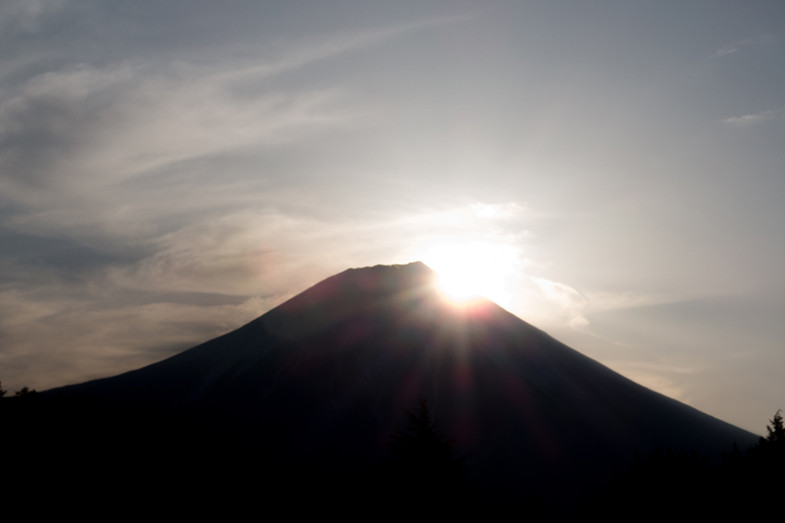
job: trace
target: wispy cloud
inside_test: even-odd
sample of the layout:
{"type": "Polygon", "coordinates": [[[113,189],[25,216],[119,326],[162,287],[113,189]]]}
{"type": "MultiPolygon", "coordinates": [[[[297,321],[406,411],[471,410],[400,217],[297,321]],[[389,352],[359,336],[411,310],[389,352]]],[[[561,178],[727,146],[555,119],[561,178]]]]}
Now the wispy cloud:
{"type": "Polygon", "coordinates": [[[290,44],[290,48],[282,56],[261,63],[250,65],[238,71],[226,71],[225,77],[232,80],[268,77],[295,70],[326,59],[331,58],[347,53],[381,44],[386,41],[403,36],[408,33],[463,22],[471,19],[475,15],[469,14],[426,18],[398,25],[376,28],[358,32],[331,36],[314,41],[303,42],[290,44]]]}
{"type": "Polygon", "coordinates": [[[589,300],[583,295],[575,289],[566,284],[537,277],[532,277],[533,280],[547,299],[557,305],[562,311],[566,315],[569,326],[578,329],[588,327],[589,321],[585,315],[585,310],[589,304],[589,300]]]}
{"type": "Polygon", "coordinates": [[[637,308],[681,302],[693,298],[688,294],[680,294],[672,292],[649,292],[645,293],[633,292],[620,292],[597,291],[587,293],[587,298],[592,312],[603,312],[637,308]]]}
{"type": "Polygon", "coordinates": [[[1,159],[5,183],[12,182],[21,189],[66,189],[75,183],[110,184],[129,177],[149,173],[185,159],[212,155],[257,144],[281,144],[311,129],[333,125],[352,116],[337,105],[338,93],[327,91],[280,92],[265,91],[250,98],[231,95],[232,86],[215,79],[221,72],[194,77],[173,71],[160,72],[148,65],[123,64],[102,69],[81,65],[39,75],[26,82],[14,96],[6,97],[0,105],[0,142],[3,152],[1,159]]]}
{"type": "Polygon", "coordinates": [[[673,293],[655,292],[644,293],[632,292],[622,292],[594,291],[583,293],[566,284],[540,277],[531,277],[533,281],[548,301],[557,306],[568,326],[577,329],[584,329],[590,325],[590,316],[594,314],[658,305],[681,302],[690,297],[673,293]]]}
{"type": "Polygon", "coordinates": [[[724,46],[718,49],[712,56],[712,58],[717,58],[738,52],[745,47],[753,47],[777,44],[777,39],[773,36],[768,34],[764,34],[758,36],[741,40],[724,46]]]}
{"type": "Polygon", "coordinates": [[[766,110],[735,117],[731,117],[724,120],[726,124],[742,128],[754,126],[770,121],[785,118],[785,108],[776,109],[766,110]]]}
{"type": "MultiPolygon", "coordinates": [[[[0,91],[0,202],[20,210],[11,226],[85,227],[88,223],[113,224],[124,214],[137,220],[142,215],[123,212],[131,199],[134,206],[147,206],[144,218],[152,218],[149,200],[132,199],[132,179],[157,179],[178,170],[193,173],[193,162],[274,148],[315,139],[322,132],[368,124],[370,112],[334,82],[334,86],[305,88],[279,87],[270,79],[344,53],[377,44],[410,32],[466,20],[466,16],[421,19],[411,23],[325,37],[315,41],[289,45],[285,51],[252,53],[254,58],[188,61],[153,58],[124,60],[106,65],[72,64],[33,75],[17,85],[3,85],[0,91]],[[96,220],[100,212],[112,214],[96,220]]],[[[238,170],[222,173],[221,186],[256,183],[264,176],[248,167],[238,178],[238,170]]],[[[170,214],[171,203],[157,209],[170,214]]],[[[200,186],[183,187],[192,195],[200,186]]],[[[215,197],[215,178],[209,183],[215,197]]]]}
{"type": "Polygon", "coordinates": [[[13,32],[33,32],[37,31],[40,25],[42,18],[55,13],[64,8],[66,4],[66,0],[4,0],[0,5],[0,29],[13,32]]]}
{"type": "MultiPolygon", "coordinates": [[[[176,296],[160,297],[158,301],[134,303],[111,287],[106,287],[101,291],[109,300],[102,302],[88,292],[74,294],[74,288],[48,286],[46,297],[35,290],[14,290],[0,291],[0,331],[3,349],[0,356],[4,384],[15,389],[25,385],[39,389],[108,375],[130,368],[147,364],[193,345],[197,341],[211,338],[254,318],[261,311],[277,303],[257,296],[221,303],[213,297],[213,303],[204,304],[194,303],[194,296],[183,296],[178,304],[176,296]]],[[[102,281],[94,281],[97,288],[102,281]]]]}

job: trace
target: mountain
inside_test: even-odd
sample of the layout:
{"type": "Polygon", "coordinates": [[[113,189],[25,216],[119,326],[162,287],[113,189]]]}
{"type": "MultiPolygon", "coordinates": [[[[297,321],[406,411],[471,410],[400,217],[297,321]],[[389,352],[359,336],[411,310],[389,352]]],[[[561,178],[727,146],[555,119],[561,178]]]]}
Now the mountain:
{"type": "Polygon", "coordinates": [[[121,408],[150,409],[228,435],[221,445],[257,445],[276,462],[323,463],[325,471],[376,466],[387,452],[390,435],[401,428],[421,398],[441,431],[455,441],[454,451],[463,458],[470,480],[495,493],[536,489],[543,492],[579,492],[611,477],[614,471],[659,448],[715,455],[729,451],[735,442],[742,449],[758,441],[756,436],[641,386],[563,344],[486,299],[464,307],[454,305],[436,290],[433,271],[420,262],[404,265],[350,269],[325,280],[238,329],[155,364],[117,376],[47,391],[45,397],[90,399],[106,410],[121,408]]]}

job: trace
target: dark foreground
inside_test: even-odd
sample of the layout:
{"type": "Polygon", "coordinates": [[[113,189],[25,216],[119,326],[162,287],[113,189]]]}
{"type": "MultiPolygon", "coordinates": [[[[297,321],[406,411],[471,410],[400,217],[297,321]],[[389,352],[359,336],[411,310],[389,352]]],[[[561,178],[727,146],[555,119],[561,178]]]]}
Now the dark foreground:
{"type": "MultiPolygon", "coordinates": [[[[539,521],[566,520],[595,516],[608,520],[688,520],[722,516],[750,518],[779,515],[785,459],[785,433],[779,413],[770,423],[767,437],[751,449],[730,448],[720,459],[662,449],[610,471],[597,470],[597,478],[612,477],[578,490],[542,489],[539,484],[498,486],[492,479],[467,475],[472,456],[457,456],[450,438],[440,433],[424,402],[413,410],[389,436],[386,455],[376,463],[333,457],[327,451],[314,456],[290,453],[262,426],[217,425],[151,406],[119,408],[91,401],[53,398],[34,393],[0,400],[0,417],[3,437],[2,501],[6,514],[19,507],[27,517],[77,515],[84,518],[147,515],[186,517],[256,518],[341,515],[349,518],[408,517],[418,514],[472,516],[539,521]]],[[[565,468],[565,485],[572,472],[565,468]]]]}

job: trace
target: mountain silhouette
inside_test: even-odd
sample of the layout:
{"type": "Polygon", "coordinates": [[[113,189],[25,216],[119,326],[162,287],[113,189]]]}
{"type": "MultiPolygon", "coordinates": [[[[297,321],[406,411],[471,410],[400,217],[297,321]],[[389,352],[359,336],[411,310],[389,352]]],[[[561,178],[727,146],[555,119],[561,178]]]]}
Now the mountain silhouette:
{"type": "Polygon", "coordinates": [[[386,456],[390,435],[401,428],[409,414],[423,399],[440,431],[454,441],[455,454],[464,458],[469,479],[496,493],[533,489],[548,492],[581,492],[639,456],[663,448],[718,456],[736,444],[743,448],[756,442],[757,436],[641,386],[563,344],[485,298],[466,306],[455,306],[436,289],[434,272],[419,261],[412,264],[351,269],[326,279],[238,329],[152,365],[117,376],[46,391],[44,395],[62,398],[92,398],[104,405],[149,406],[237,434],[242,441],[260,442],[280,459],[317,460],[346,469],[351,462],[374,466],[386,456]]]}

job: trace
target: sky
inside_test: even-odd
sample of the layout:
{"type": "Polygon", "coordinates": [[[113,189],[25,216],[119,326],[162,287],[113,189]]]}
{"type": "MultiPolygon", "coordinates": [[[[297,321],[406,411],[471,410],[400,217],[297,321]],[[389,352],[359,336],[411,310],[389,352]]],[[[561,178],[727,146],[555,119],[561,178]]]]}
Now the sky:
{"type": "Polygon", "coordinates": [[[246,323],[321,280],[348,267],[467,258],[496,278],[493,299],[516,315],[633,380],[758,434],[785,401],[785,44],[785,2],[773,1],[354,1],[190,1],[4,0],[0,5],[0,381],[11,392],[25,386],[41,389],[116,374],[159,360],[246,323]]]}

